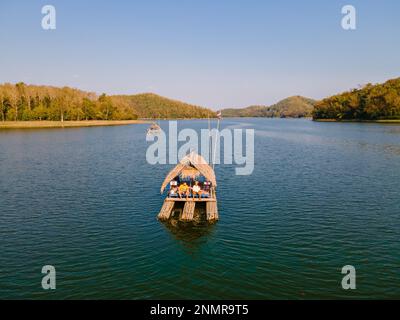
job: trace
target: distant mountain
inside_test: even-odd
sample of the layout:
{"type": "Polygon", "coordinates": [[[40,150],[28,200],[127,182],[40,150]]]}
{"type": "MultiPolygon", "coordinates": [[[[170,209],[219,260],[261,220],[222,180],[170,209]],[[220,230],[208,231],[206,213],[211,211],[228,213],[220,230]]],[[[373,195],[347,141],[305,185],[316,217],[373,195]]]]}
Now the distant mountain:
{"type": "Polygon", "coordinates": [[[200,118],[215,117],[215,111],[202,107],[167,98],[151,93],[143,93],[145,94],[127,95],[121,95],[111,96],[111,98],[118,106],[118,103],[125,104],[132,108],[139,118],[171,118],[169,119],[178,118],[200,118]]]}
{"type": "Polygon", "coordinates": [[[292,96],[281,101],[269,107],[267,114],[272,117],[290,117],[294,118],[305,117],[311,116],[316,101],[312,99],[300,96],[292,96]]]}
{"type": "Polygon", "coordinates": [[[223,117],[264,117],[266,116],[267,108],[266,106],[250,106],[248,107],[239,109],[233,108],[223,109],[222,112],[223,117]]]}
{"type": "Polygon", "coordinates": [[[245,108],[239,109],[235,109],[231,108],[222,110],[222,115],[225,117],[277,117],[284,118],[288,117],[292,118],[307,117],[311,116],[316,101],[312,99],[299,96],[292,96],[280,101],[274,105],[268,106],[252,106],[245,108]]]}

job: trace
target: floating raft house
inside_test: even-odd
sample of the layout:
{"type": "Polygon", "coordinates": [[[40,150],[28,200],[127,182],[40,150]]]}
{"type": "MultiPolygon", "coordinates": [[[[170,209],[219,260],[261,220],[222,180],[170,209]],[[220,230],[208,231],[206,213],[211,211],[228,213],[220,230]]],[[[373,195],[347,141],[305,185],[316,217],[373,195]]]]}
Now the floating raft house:
{"type": "Polygon", "coordinates": [[[213,223],[219,219],[218,213],[216,193],[216,179],[214,171],[203,157],[194,152],[192,152],[183,158],[177,166],[170,171],[166,177],[161,187],[161,193],[168,191],[167,197],[165,199],[157,219],[164,221],[169,220],[172,216],[177,217],[181,221],[188,222],[196,220],[206,220],[213,223]],[[185,182],[189,188],[186,195],[180,196],[176,193],[176,189],[185,182]],[[200,194],[193,193],[192,187],[196,184],[196,180],[201,189],[200,194]]]}

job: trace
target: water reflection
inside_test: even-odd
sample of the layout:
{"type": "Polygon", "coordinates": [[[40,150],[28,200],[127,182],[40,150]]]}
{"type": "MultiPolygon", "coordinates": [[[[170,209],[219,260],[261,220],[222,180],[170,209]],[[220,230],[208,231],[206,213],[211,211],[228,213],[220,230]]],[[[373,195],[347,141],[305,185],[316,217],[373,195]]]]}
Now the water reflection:
{"type": "Polygon", "coordinates": [[[161,222],[172,237],[174,239],[187,251],[192,254],[199,250],[201,246],[205,244],[212,236],[214,232],[215,228],[215,224],[211,224],[204,221],[193,222],[189,223],[180,221],[177,219],[171,219],[165,222],[161,222]]]}

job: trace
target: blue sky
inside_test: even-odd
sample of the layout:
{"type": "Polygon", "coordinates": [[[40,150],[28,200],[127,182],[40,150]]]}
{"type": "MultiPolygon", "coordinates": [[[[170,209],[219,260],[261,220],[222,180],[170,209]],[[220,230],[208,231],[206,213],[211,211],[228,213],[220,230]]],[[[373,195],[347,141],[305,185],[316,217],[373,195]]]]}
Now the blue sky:
{"type": "Polygon", "coordinates": [[[256,104],[272,104],[285,97],[298,94],[317,99],[370,82],[374,83],[400,76],[400,18],[400,0],[366,0],[330,1],[310,0],[299,1],[287,0],[276,1],[258,0],[199,0],[195,1],[173,0],[110,1],[2,0],[0,4],[0,83],[23,81],[27,83],[61,86],[66,85],[98,93],[127,94],[150,92],[217,109],[223,107],[240,107],[256,104]],[[344,31],[341,26],[341,7],[351,3],[357,10],[357,31],[344,31]],[[41,7],[47,4],[54,5],[57,11],[57,30],[46,31],[41,28],[41,7]]]}

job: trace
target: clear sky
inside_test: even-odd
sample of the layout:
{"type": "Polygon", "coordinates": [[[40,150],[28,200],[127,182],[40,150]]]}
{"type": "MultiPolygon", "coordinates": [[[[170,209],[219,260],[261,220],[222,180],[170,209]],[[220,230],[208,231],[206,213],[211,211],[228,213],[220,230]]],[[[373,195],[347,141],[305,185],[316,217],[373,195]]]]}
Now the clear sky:
{"type": "Polygon", "coordinates": [[[381,82],[400,75],[400,0],[328,0],[278,1],[258,0],[143,0],[139,1],[49,0],[0,0],[0,83],[23,81],[30,84],[65,85],[99,93],[116,94],[129,94],[150,92],[217,109],[223,107],[240,107],[256,104],[271,104],[290,95],[302,95],[317,99],[370,82],[381,82]],[[341,28],[341,7],[351,3],[357,10],[357,30],[346,31],[341,28]],[[56,30],[43,30],[41,8],[47,4],[54,5],[57,13],[56,30]]]}

